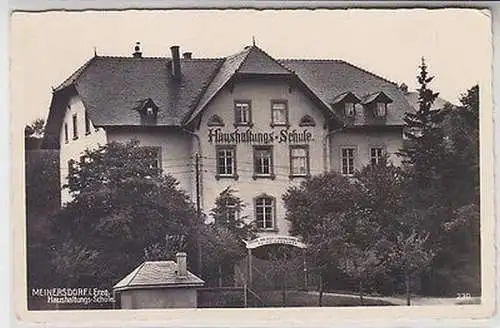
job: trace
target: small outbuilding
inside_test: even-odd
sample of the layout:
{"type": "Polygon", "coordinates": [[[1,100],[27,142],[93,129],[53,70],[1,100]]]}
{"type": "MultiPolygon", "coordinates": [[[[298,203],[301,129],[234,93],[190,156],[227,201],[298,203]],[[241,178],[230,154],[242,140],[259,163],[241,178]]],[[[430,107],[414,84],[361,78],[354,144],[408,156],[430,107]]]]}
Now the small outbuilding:
{"type": "Polygon", "coordinates": [[[197,308],[197,288],[203,287],[204,281],[187,270],[186,263],[186,253],[177,253],[177,263],[173,261],[146,261],[139,266],[114,286],[112,291],[120,297],[121,309],[171,308],[197,308]]]}

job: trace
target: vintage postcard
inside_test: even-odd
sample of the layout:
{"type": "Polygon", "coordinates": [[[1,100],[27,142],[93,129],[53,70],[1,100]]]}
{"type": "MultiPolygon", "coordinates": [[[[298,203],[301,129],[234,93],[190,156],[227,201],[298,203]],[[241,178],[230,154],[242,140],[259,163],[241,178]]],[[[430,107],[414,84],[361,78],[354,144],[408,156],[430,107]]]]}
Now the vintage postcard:
{"type": "Polygon", "coordinates": [[[287,325],[330,326],[333,320],[368,320],[373,324],[383,320],[488,318],[493,314],[495,302],[492,71],[492,20],[489,10],[463,9],[279,9],[271,10],[235,9],[13,12],[10,19],[10,67],[12,163],[18,170],[12,172],[13,197],[15,312],[21,322],[83,324],[116,321],[122,325],[155,322],[175,326],[267,326],[287,325]]]}

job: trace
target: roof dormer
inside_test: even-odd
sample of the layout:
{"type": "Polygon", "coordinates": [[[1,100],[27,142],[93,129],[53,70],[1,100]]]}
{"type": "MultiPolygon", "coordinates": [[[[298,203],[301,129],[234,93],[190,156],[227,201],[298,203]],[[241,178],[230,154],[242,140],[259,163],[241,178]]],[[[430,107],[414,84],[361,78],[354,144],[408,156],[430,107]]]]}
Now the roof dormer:
{"type": "Polygon", "coordinates": [[[362,101],[351,92],[349,91],[341,94],[334,98],[332,102],[332,107],[334,107],[342,116],[347,117],[355,117],[355,105],[362,101]]]}
{"type": "Polygon", "coordinates": [[[385,118],[387,114],[387,104],[391,103],[394,101],[385,94],[385,93],[380,91],[380,92],[373,93],[365,96],[362,102],[363,105],[372,113],[374,117],[379,118],[385,118]]]}
{"type": "Polygon", "coordinates": [[[159,108],[150,98],[147,98],[139,101],[139,105],[135,108],[139,113],[141,118],[141,124],[148,125],[155,125],[157,120],[157,116],[159,108]]]}

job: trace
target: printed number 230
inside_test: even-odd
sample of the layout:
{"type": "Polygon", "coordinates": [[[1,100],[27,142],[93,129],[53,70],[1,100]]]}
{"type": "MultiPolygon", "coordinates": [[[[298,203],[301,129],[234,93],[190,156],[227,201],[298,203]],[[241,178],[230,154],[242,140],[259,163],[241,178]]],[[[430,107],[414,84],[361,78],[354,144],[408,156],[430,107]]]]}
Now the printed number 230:
{"type": "Polygon", "coordinates": [[[471,294],[469,293],[457,293],[457,299],[469,299],[471,298],[471,294]]]}

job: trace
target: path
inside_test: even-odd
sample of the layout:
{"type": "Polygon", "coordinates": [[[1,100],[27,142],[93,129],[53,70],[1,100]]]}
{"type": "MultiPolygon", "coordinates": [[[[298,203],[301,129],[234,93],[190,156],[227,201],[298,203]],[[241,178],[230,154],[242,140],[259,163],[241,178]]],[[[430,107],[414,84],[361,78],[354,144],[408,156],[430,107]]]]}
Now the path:
{"type": "MultiPolygon", "coordinates": [[[[459,300],[457,298],[435,297],[421,297],[415,296],[411,298],[411,305],[454,305],[459,304],[459,300]]],[[[365,299],[386,301],[395,305],[399,305],[406,306],[406,298],[403,296],[399,297],[381,296],[370,296],[366,295],[362,297],[365,299]]],[[[359,295],[343,293],[328,292],[324,292],[323,295],[328,295],[342,297],[346,297],[359,298],[359,295]]],[[[480,304],[480,297],[472,297],[471,299],[466,301],[466,304],[480,304]]],[[[310,294],[318,295],[320,293],[316,291],[309,291],[309,295],[310,294]]]]}

